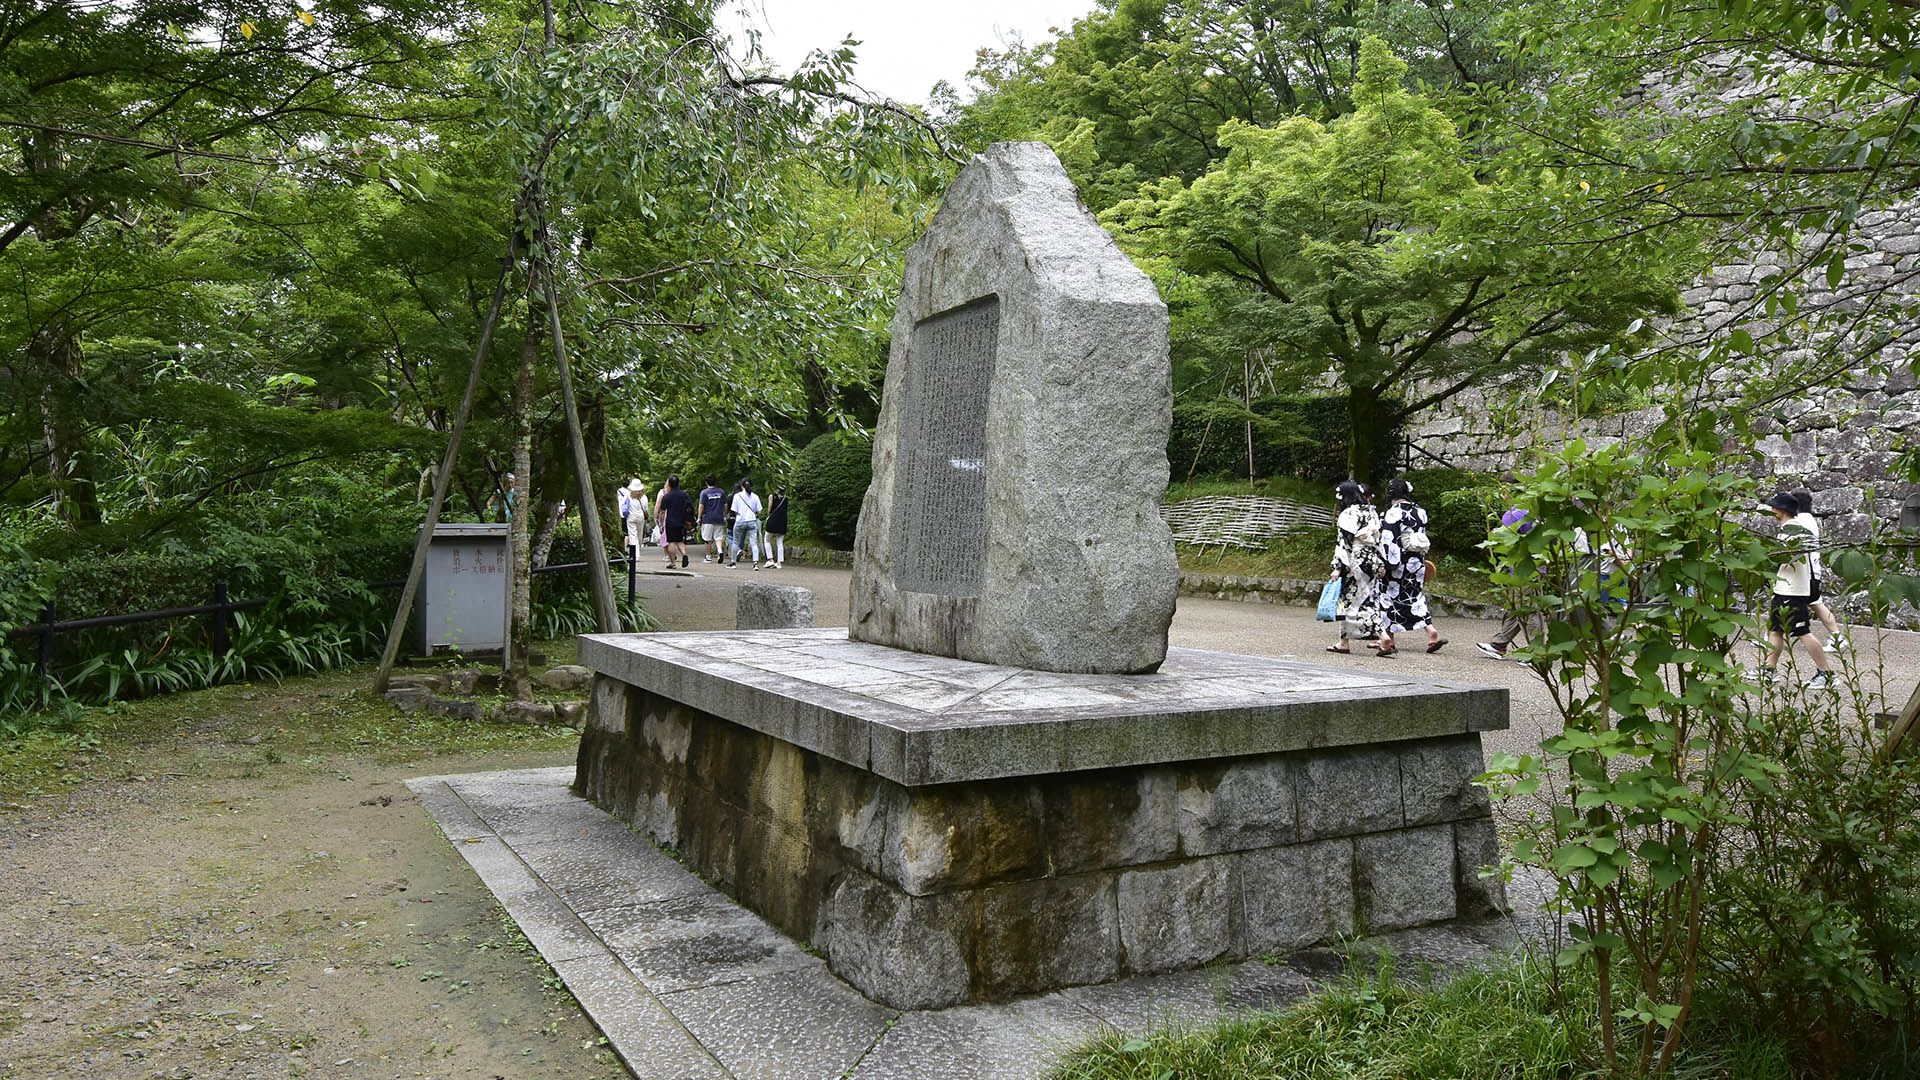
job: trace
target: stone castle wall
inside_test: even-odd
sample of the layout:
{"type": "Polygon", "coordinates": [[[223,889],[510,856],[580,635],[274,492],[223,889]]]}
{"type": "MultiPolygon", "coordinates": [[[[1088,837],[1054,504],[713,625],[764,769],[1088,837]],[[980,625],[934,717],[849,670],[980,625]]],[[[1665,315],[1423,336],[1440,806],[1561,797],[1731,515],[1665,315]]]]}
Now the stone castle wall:
{"type": "MultiPolygon", "coordinates": [[[[1805,486],[1815,492],[1815,510],[1831,539],[1856,539],[1892,528],[1903,500],[1920,489],[1896,477],[1894,467],[1902,449],[1920,437],[1920,388],[1909,365],[1920,356],[1920,326],[1894,326],[1895,340],[1878,351],[1878,362],[1861,365],[1752,421],[1760,436],[1753,457],[1727,465],[1782,487],[1805,486]]],[[[1569,422],[1551,410],[1535,410],[1518,420],[1504,403],[1525,393],[1494,388],[1459,395],[1409,426],[1409,435],[1421,450],[1455,466],[1493,472],[1519,464],[1537,441],[1560,445],[1576,435],[1595,445],[1609,445],[1651,429],[1661,418],[1656,407],[1569,422]]],[[[1802,309],[1844,313],[1868,307],[1877,291],[1912,300],[1920,299],[1920,200],[1861,215],[1849,241],[1866,248],[1847,257],[1848,275],[1838,294],[1826,289],[1824,278],[1804,288],[1802,309]]],[[[1781,272],[1782,253],[1762,249],[1731,255],[1682,294],[1687,310],[1669,331],[1676,337],[1718,333],[1737,317],[1751,329],[1757,320],[1743,312],[1768,275],[1781,272]]],[[[1804,344],[1770,359],[1775,364],[1798,364],[1859,351],[1864,341],[1811,335],[1804,344]]],[[[1715,380],[1730,386],[1741,376],[1737,369],[1714,372],[1715,380]]]]}

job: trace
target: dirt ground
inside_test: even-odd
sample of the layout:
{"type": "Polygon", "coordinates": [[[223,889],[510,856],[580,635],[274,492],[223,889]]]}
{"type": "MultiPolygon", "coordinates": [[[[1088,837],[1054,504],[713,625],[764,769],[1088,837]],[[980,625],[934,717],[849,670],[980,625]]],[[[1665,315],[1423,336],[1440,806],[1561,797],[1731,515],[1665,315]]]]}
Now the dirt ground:
{"type": "Polygon", "coordinates": [[[95,715],[76,731],[0,748],[0,1078],[270,1077],[607,1078],[627,1076],[575,1003],[402,785],[413,775],[571,763],[574,735],[403,718],[353,692],[368,676],[358,673],[182,695],[95,715]]]}

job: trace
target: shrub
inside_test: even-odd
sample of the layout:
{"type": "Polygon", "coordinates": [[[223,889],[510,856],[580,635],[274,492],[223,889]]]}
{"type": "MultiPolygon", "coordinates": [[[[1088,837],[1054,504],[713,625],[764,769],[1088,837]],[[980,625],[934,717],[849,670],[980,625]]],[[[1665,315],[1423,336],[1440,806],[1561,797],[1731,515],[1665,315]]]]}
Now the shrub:
{"type": "Polygon", "coordinates": [[[1498,482],[1495,476],[1461,469],[1438,468],[1411,471],[1404,474],[1414,487],[1414,498],[1429,514],[1429,534],[1437,552],[1471,563],[1485,562],[1485,552],[1479,546],[1486,540],[1491,523],[1489,515],[1500,511],[1492,506],[1498,495],[1498,482]]]}
{"type": "MultiPolygon", "coordinates": [[[[1250,416],[1254,426],[1254,468],[1261,475],[1291,476],[1317,483],[1332,484],[1346,478],[1349,419],[1345,395],[1322,396],[1272,396],[1255,399],[1251,413],[1239,401],[1224,398],[1175,404],[1168,451],[1172,480],[1183,481],[1188,477],[1248,476],[1244,426],[1250,416]]],[[[1382,432],[1374,451],[1374,460],[1381,471],[1391,468],[1400,444],[1400,428],[1396,426],[1382,432]]]]}
{"type": "Polygon", "coordinates": [[[804,448],[796,463],[791,494],[815,535],[836,547],[849,548],[854,540],[862,502],[871,478],[872,437],[845,433],[831,433],[815,439],[804,448]]]}

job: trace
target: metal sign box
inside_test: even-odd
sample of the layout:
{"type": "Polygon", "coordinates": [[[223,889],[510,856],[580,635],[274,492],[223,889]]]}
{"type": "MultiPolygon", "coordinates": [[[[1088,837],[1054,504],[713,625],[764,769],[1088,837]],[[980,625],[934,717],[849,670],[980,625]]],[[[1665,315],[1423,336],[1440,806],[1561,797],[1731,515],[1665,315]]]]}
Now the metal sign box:
{"type": "Polygon", "coordinates": [[[414,611],[415,647],[421,656],[449,651],[472,652],[501,650],[505,648],[510,574],[507,552],[508,526],[503,523],[442,523],[435,527],[414,611]]]}

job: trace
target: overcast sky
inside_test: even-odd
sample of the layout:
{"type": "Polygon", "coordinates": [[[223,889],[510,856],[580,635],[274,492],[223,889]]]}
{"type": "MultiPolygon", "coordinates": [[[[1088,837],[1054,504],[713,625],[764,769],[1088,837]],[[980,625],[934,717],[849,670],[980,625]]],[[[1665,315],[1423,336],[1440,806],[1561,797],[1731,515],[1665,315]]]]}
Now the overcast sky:
{"type": "Polygon", "coordinates": [[[964,91],[964,79],[980,47],[998,48],[1015,34],[1034,44],[1050,38],[1049,27],[1069,28],[1073,19],[1095,8],[1094,0],[773,0],[748,0],[724,17],[722,25],[732,34],[748,18],[763,31],[762,47],[777,69],[790,70],[812,50],[832,48],[849,35],[860,40],[855,78],[868,91],[906,102],[924,103],[935,82],[945,79],[964,91]]]}

